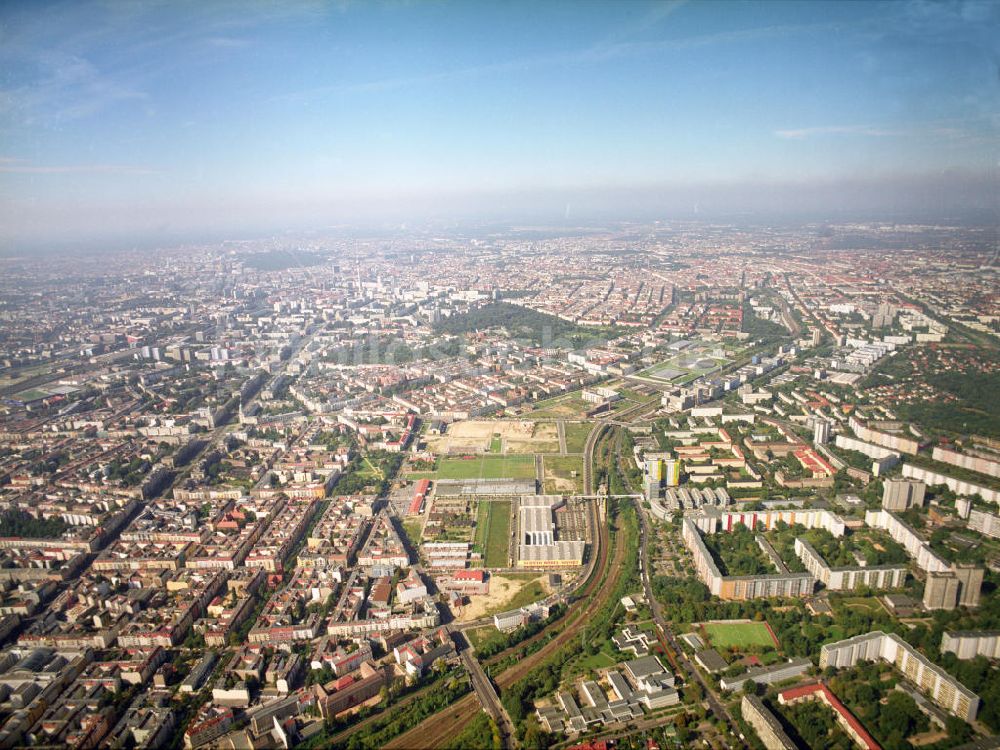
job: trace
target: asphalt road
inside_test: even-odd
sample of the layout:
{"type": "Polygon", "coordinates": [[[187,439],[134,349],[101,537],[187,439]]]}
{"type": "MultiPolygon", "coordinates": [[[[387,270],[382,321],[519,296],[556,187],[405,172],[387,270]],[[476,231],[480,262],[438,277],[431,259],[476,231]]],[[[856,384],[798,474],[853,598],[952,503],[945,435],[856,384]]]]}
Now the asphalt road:
{"type": "Polygon", "coordinates": [[[669,622],[664,618],[661,604],[653,595],[649,570],[648,541],[650,534],[649,519],[640,501],[635,502],[640,521],[640,573],[646,599],[651,609],[654,621],[665,643],[673,652],[677,662],[687,674],[687,679],[697,681],[703,688],[708,706],[712,713],[725,721],[735,741],[741,732],[734,718],[719,699],[711,685],[706,681],[685,654],[671,629],[669,622]]]}

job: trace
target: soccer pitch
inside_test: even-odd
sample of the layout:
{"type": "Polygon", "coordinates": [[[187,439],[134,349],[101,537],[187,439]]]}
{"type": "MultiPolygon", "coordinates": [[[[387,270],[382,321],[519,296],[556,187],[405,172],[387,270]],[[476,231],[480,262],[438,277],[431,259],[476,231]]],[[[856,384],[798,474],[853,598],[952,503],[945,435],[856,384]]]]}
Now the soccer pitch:
{"type": "Polygon", "coordinates": [[[535,477],[535,461],[533,455],[504,455],[485,454],[466,458],[450,457],[439,459],[436,475],[437,479],[530,479],[535,477]]]}
{"type": "Polygon", "coordinates": [[[756,647],[762,648],[779,647],[772,635],[769,628],[765,622],[718,622],[716,623],[703,623],[702,627],[712,646],[717,649],[741,648],[756,647]]]}

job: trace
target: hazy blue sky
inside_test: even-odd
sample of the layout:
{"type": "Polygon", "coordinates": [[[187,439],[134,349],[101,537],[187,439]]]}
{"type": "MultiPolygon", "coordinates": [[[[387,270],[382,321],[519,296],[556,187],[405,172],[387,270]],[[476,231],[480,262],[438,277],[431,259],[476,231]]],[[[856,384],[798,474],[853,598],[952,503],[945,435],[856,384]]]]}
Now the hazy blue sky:
{"type": "Polygon", "coordinates": [[[0,232],[8,248],[20,241],[210,229],[231,230],[483,214],[537,220],[648,212],[783,211],[854,208],[860,199],[878,209],[996,207],[1000,124],[1000,3],[805,3],[591,2],[229,3],[4,2],[0,10],[0,232]]]}

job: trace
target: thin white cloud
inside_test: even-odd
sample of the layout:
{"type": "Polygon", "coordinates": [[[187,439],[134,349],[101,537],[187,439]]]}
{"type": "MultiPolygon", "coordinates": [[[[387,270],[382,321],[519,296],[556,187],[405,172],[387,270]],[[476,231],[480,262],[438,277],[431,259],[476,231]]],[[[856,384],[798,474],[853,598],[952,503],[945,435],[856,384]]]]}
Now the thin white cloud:
{"type": "Polygon", "coordinates": [[[649,30],[655,27],[686,4],[689,0],[669,0],[654,5],[644,16],[633,22],[611,32],[600,44],[604,45],[619,43],[649,30]]]}
{"type": "Polygon", "coordinates": [[[864,125],[837,125],[833,126],[826,126],[791,129],[782,129],[774,131],[775,136],[785,139],[801,140],[817,136],[834,135],[855,135],[875,137],[891,137],[903,135],[905,131],[864,125]]]}
{"type": "Polygon", "coordinates": [[[55,174],[110,174],[143,175],[157,174],[157,170],[134,165],[110,164],[87,164],[41,165],[27,163],[23,160],[9,157],[0,157],[0,173],[13,174],[34,174],[38,175],[55,174]]]}
{"type": "Polygon", "coordinates": [[[911,122],[902,127],[893,127],[870,125],[835,125],[780,129],[773,131],[775,137],[791,140],[803,140],[816,137],[851,135],[870,137],[900,137],[931,138],[945,140],[969,142],[979,142],[984,139],[995,138],[994,134],[1000,125],[1000,113],[990,111],[961,117],[938,118],[934,120],[911,122]]]}
{"type": "Polygon", "coordinates": [[[42,10],[26,9],[4,15],[0,28],[0,69],[33,71],[22,77],[7,75],[0,82],[0,119],[23,127],[56,126],[63,122],[86,118],[126,102],[149,110],[148,79],[168,75],[178,62],[253,44],[245,34],[287,18],[320,20],[332,11],[326,0],[289,0],[285,2],[226,0],[206,3],[112,2],[84,0],[78,3],[58,3],[42,10]],[[184,23],[176,23],[172,5],[182,6],[184,23]],[[172,52],[164,60],[163,51],[172,52]],[[103,61],[99,68],[93,60],[103,61]]]}
{"type": "Polygon", "coordinates": [[[225,36],[215,36],[206,38],[206,42],[209,46],[224,49],[235,49],[248,47],[251,43],[249,39],[244,38],[225,36]]]}
{"type": "Polygon", "coordinates": [[[602,42],[582,49],[537,56],[530,56],[492,63],[411,76],[404,76],[357,83],[341,83],[290,92],[271,97],[270,101],[304,100],[329,95],[388,91],[438,83],[479,78],[483,76],[535,70],[550,67],[564,67],[599,63],[624,58],[667,52],[678,52],[715,45],[755,41],[836,29],[836,24],[822,23],[815,24],[779,25],[697,35],[683,38],[646,41],[634,41],[602,42]]]}
{"type": "Polygon", "coordinates": [[[121,102],[131,100],[148,100],[148,94],[101,72],[88,60],[80,56],[50,51],[41,51],[24,58],[36,65],[43,72],[37,80],[19,87],[0,91],[0,116],[12,116],[27,124],[77,119],[94,114],[121,102]]]}

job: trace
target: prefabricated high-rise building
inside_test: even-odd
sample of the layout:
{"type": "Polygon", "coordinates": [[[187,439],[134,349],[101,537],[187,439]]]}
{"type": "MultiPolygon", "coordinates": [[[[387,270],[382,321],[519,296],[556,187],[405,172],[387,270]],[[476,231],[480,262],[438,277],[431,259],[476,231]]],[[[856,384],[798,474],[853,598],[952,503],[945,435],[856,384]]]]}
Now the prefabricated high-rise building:
{"type": "Polygon", "coordinates": [[[680,483],[681,460],[677,459],[667,459],[664,463],[665,467],[664,475],[665,487],[677,487],[680,483]]]}
{"type": "Polygon", "coordinates": [[[891,511],[902,511],[914,507],[922,507],[924,503],[926,485],[921,481],[901,479],[892,479],[884,481],[883,488],[882,507],[891,511]]]}

